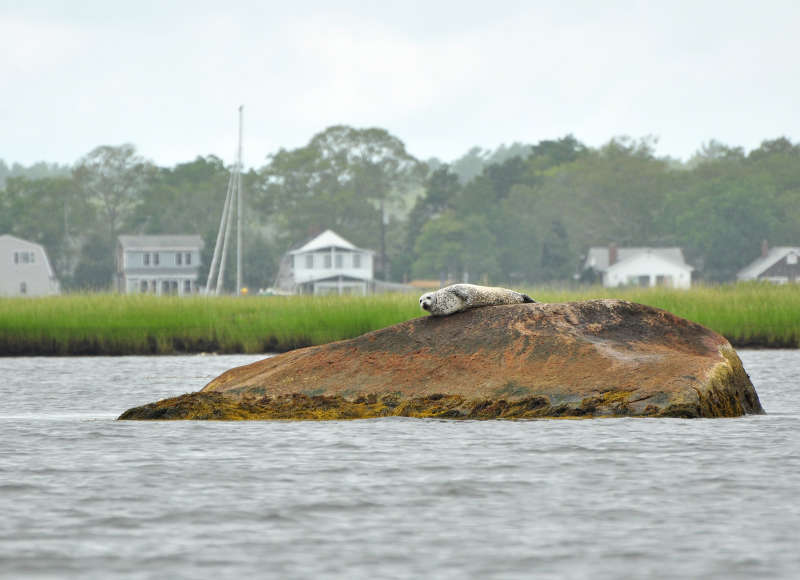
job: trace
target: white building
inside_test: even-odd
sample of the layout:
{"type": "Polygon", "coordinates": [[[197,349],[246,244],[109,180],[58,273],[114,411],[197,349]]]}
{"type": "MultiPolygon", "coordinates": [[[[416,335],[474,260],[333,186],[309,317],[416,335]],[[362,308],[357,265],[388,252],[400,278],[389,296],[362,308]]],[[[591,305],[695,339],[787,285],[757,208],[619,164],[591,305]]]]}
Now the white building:
{"type": "Polygon", "coordinates": [[[121,293],[150,293],[160,295],[172,294],[179,295],[194,294],[198,289],[198,274],[201,263],[201,251],[204,244],[200,235],[122,235],[118,239],[116,258],[116,290],[121,293]]]}
{"type": "Polygon", "coordinates": [[[760,280],[781,284],[789,282],[795,283],[800,282],[800,247],[780,246],[769,248],[766,240],[762,245],[761,256],[736,274],[739,281],[760,280]]]}
{"type": "Polygon", "coordinates": [[[59,284],[55,276],[44,248],[38,244],[24,240],[8,234],[0,235],[0,296],[38,296],[56,294],[60,293],[59,284]]]}
{"type": "Polygon", "coordinates": [[[331,230],[326,230],[299,248],[289,251],[283,258],[276,286],[279,291],[301,294],[344,294],[367,295],[374,290],[374,254],[372,250],[360,249],[331,230]]]}
{"type": "Polygon", "coordinates": [[[613,244],[609,246],[590,248],[583,269],[592,269],[602,277],[602,283],[604,287],[635,286],[646,287],[663,286],[686,289],[690,287],[693,268],[686,263],[681,249],[677,247],[656,248],[648,247],[618,248],[613,244]]]}

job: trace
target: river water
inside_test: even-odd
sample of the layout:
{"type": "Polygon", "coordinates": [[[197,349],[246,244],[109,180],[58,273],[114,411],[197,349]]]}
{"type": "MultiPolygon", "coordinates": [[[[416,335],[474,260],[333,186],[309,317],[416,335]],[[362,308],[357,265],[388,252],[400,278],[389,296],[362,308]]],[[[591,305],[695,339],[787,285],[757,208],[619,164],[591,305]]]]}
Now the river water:
{"type": "Polygon", "coordinates": [[[573,421],[446,421],[397,418],[326,422],[115,422],[126,408],[195,390],[226,369],[262,358],[257,356],[70,358],[0,358],[0,577],[7,578],[632,578],[798,578],[800,567],[800,351],[740,351],[768,415],[730,419],[608,419],[573,421]]]}

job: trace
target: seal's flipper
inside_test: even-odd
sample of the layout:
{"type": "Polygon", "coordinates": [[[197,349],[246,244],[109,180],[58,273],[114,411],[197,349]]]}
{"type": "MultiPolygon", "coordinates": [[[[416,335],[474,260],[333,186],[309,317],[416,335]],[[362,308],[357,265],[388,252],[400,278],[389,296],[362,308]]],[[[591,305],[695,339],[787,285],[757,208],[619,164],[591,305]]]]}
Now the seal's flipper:
{"type": "Polygon", "coordinates": [[[462,288],[457,285],[453,285],[447,289],[453,293],[456,296],[462,300],[462,301],[467,302],[471,299],[468,291],[466,289],[462,288]]]}

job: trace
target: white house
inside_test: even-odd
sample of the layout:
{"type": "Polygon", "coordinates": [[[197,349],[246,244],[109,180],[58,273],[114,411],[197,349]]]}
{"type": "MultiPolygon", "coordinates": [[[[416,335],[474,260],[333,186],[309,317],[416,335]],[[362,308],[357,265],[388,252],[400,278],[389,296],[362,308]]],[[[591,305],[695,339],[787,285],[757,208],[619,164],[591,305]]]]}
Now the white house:
{"type": "Polygon", "coordinates": [[[121,235],[118,239],[116,258],[116,288],[119,293],[150,293],[160,295],[170,294],[183,295],[195,293],[198,289],[198,273],[201,262],[201,251],[204,244],[200,235],[121,235]]]}
{"type": "Polygon", "coordinates": [[[678,288],[689,288],[691,284],[691,275],[694,268],[686,264],[681,248],[675,247],[656,248],[650,247],[639,247],[619,248],[613,244],[609,246],[590,248],[583,269],[592,269],[601,275],[603,287],[616,287],[630,285],[646,287],[663,286],[678,288]]]}
{"type": "Polygon", "coordinates": [[[780,284],[790,282],[800,282],[800,247],[782,246],[769,248],[766,241],[762,243],[761,256],[736,274],[739,281],[754,280],[762,280],[780,284]]]}
{"type": "Polygon", "coordinates": [[[283,258],[276,286],[279,291],[301,294],[345,294],[366,295],[374,291],[374,251],[358,248],[331,230],[326,230],[297,249],[289,251],[283,258]]]}
{"type": "Polygon", "coordinates": [[[24,240],[8,234],[0,235],[0,296],[36,296],[58,294],[60,291],[58,282],[55,276],[46,253],[44,247],[38,244],[24,240]]]}

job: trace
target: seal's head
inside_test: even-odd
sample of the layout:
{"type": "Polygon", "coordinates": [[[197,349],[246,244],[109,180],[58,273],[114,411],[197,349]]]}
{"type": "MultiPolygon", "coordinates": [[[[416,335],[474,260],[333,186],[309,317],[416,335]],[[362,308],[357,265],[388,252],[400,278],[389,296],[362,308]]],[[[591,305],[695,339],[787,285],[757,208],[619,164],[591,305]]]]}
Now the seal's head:
{"type": "Polygon", "coordinates": [[[419,300],[420,307],[424,310],[429,311],[431,310],[434,300],[434,293],[426,293],[421,296],[419,300]]]}
{"type": "Polygon", "coordinates": [[[419,300],[421,308],[434,316],[445,316],[463,310],[465,305],[465,298],[459,290],[458,285],[454,285],[429,293],[423,294],[419,300]]]}

